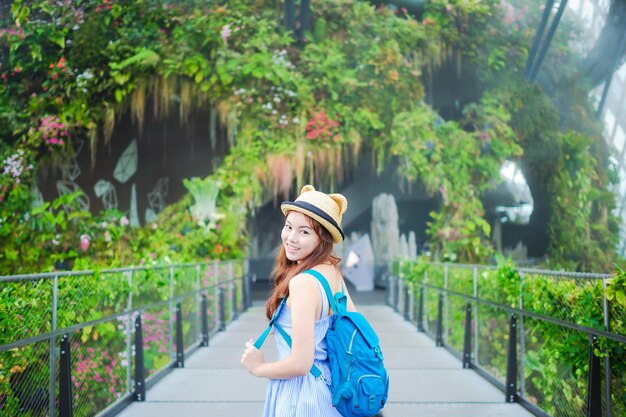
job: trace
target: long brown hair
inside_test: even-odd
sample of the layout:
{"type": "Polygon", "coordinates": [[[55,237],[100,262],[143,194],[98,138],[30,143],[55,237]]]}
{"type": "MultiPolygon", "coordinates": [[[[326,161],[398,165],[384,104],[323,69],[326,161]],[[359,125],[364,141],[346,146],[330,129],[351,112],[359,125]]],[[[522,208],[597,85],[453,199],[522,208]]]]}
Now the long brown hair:
{"type": "Polygon", "coordinates": [[[308,257],[304,259],[299,263],[289,260],[286,256],[284,245],[281,242],[273,269],[271,273],[274,283],[274,290],[266,302],[266,317],[270,320],[283,299],[289,296],[289,283],[292,278],[303,271],[314,267],[319,264],[328,263],[335,266],[342,260],[333,253],[333,242],[332,237],[328,231],[317,221],[305,215],[314,233],[319,237],[320,243],[308,257]]]}

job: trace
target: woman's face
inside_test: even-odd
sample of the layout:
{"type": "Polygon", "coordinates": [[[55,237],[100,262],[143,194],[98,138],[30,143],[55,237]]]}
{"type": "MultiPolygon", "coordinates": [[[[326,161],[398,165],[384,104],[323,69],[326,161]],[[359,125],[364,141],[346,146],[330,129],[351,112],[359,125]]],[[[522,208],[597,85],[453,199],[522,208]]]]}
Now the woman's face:
{"type": "Polygon", "coordinates": [[[287,216],[284,227],[281,233],[281,240],[288,260],[298,262],[308,257],[314,250],[320,242],[319,238],[311,227],[309,218],[303,214],[292,210],[287,216]]]}

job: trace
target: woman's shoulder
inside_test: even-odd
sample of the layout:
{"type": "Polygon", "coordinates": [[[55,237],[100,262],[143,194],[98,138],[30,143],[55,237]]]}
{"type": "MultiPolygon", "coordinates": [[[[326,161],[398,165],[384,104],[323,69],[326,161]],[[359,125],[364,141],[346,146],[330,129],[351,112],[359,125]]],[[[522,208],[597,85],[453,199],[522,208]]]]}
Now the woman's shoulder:
{"type": "MultiPolygon", "coordinates": [[[[328,281],[335,281],[340,274],[335,266],[327,264],[318,264],[311,268],[325,277],[328,281]]],[[[303,271],[292,278],[290,282],[299,285],[300,282],[305,282],[316,283],[317,279],[314,279],[313,275],[303,271]]]]}
{"type": "Polygon", "coordinates": [[[315,279],[310,279],[313,278],[309,273],[301,272],[293,277],[289,282],[289,288],[291,293],[294,289],[301,288],[308,288],[308,289],[312,288],[315,283],[315,279]]]}
{"type": "Polygon", "coordinates": [[[333,279],[341,275],[336,265],[334,265],[327,263],[322,263],[324,264],[319,264],[312,268],[313,269],[319,272],[323,275],[328,279],[333,279]]]}
{"type": "Polygon", "coordinates": [[[342,284],[343,278],[339,269],[337,266],[330,264],[319,264],[312,268],[322,274],[326,279],[334,292],[337,292],[341,288],[342,284]]]}

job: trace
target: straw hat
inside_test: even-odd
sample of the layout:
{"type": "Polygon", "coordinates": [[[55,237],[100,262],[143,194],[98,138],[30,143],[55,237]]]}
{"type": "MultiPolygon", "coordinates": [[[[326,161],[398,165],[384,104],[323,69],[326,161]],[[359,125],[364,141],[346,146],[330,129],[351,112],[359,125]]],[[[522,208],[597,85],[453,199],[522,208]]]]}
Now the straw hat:
{"type": "Polygon", "coordinates": [[[341,194],[328,194],[318,191],[311,185],[305,185],[302,189],[299,197],[294,202],[286,201],[281,204],[281,210],[285,216],[291,211],[296,211],[306,215],[316,220],[331,234],[334,243],[339,243],[343,241],[345,236],[340,226],[343,214],[346,212],[348,203],[345,197],[341,194]]]}

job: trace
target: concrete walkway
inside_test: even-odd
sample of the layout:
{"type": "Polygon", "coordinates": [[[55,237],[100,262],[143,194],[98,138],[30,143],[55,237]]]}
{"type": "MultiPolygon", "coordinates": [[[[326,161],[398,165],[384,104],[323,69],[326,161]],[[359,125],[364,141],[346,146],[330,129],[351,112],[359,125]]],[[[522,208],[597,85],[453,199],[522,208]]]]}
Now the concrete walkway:
{"type": "MultiPolygon", "coordinates": [[[[379,335],[386,364],[390,374],[390,392],[388,404],[383,411],[384,417],[532,417],[521,405],[505,403],[503,393],[473,371],[462,369],[461,363],[444,349],[435,347],[434,342],[411,325],[388,306],[363,305],[358,308],[370,321],[379,335]]],[[[120,413],[119,417],[191,417],[195,416],[220,417],[252,417],[262,415],[267,381],[250,375],[240,367],[240,358],[245,340],[254,339],[264,330],[265,323],[262,304],[255,304],[235,322],[229,325],[227,331],[219,334],[210,340],[209,347],[200,349],[185,361],[185,368],[174,370],[147,392],[146,402],[134,403],[120,413]]],[[[266,359],[275,358],[274,341],[270,335],[263,348],[266,359]]]]}

